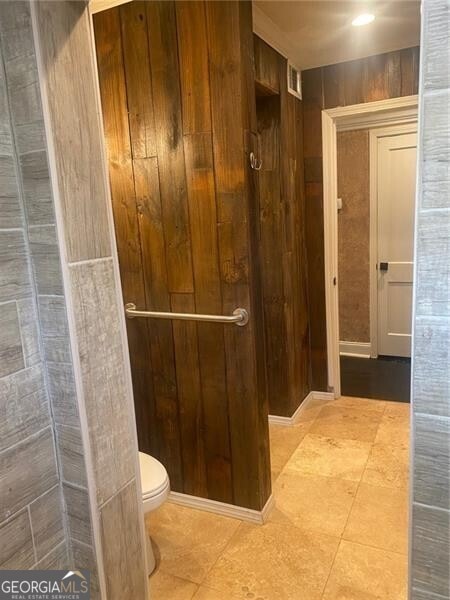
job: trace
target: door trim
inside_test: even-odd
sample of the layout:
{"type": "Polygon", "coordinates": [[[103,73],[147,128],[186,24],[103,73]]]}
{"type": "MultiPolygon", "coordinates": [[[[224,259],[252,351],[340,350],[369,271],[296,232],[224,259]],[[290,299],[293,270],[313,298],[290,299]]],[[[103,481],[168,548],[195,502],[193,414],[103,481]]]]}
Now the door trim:
{"type": "Polygon", "coordinates": [[[322,111],[323,186],[324,249],[325,263],[325,281],[327,352],[328,386],[338,398],[341,394],[341,387],[339,353],[339,315],[338,292],[338,233],[337,210],[337,154],[336,147],[337,131],[390,126],[415,123],[418,118],[418,95],[404,97],[329,109],[322,111]]]}
{"type": "Polygon", "coordinates": [[[378,355],[378,272],[377,268],[378,250],[378,139],[385,137],[410,133],[417,133],[417,115],[416,120],[408,124],[395,125],[373,129],[369,130],[369,154],[370,176],[370,254],[369,258],[370,280],[369,288],[370,292],[370,327],[371,357],[375,359],[378,355]]]}

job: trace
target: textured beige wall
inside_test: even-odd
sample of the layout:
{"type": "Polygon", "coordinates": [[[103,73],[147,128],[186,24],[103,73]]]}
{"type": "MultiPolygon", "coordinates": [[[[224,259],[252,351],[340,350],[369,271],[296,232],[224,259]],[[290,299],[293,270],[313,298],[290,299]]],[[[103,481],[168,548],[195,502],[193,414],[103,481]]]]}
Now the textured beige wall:
{"type": "Polygon", "coordinates": [[[342,198],[343,207],[338,216],[338,248],[340,335],[340,340],[345,341],[370,342],[369,273],[369,244],[370,222],[369,185],[369,130],[338,132],[337,139],[338,195],[342,198]]]}

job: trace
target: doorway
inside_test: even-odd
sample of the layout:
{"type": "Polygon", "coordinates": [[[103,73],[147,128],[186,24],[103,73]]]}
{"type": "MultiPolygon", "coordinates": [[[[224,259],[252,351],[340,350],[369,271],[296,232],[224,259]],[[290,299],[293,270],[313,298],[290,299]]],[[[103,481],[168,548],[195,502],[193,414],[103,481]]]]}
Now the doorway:
{"type": "Polygon", "coordinates": [[[322,120],[324,135],[324,201],[328,366],[328,383],[337,398],[341,395],[409,401],[410,359],[412,310],[413,248],[417,122],[417,96],[376,102],[323,111],[322,120]]]}

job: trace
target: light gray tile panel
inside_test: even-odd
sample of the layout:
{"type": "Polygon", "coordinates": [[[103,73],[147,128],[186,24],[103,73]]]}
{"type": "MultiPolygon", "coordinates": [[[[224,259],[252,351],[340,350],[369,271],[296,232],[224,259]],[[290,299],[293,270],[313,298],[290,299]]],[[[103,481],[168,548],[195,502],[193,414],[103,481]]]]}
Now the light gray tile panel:
{"type": "Polygon", "coordinates": [[[65,535],[63,517],[63,504],[60,486],[58,485],[30,504],[30,512],[34,543],[38,560],[40,560],[65,539],[65,535]]]}
{"type": "Polygon", "coordinates": [[[15,125],[15,137],[17,148],[20,155],[26,152],[30,152],[44,149],[46,146],[46,141],[44,123],[42,119],[35,120],[37,121],[29,123],[15,125]]]}
{"type": "Polygon", "coordinates": [[[123,598],[145,599],[145,566],[144,555],[145,551],[142,545],[139,521],[141,517],[138,508],[138,498],[135,480],[102,507],[100,516],[103,556],[108,600],[123,600],[123,598]]]}
{"type": "Polygon", "coordinates": [[[411,595],[410,600],[450,600],[449,596],[445,597],[440,595],[433,594],[429,592],[415,588],[413,588],[411,592],[411,595]]]}
{"type": "Polygon", "coordinates": [[[0,190],[0,196],[11,197],[17,197],[18,195],[17,174],[16,176],[15,164],[14,160],[12,156],[0,156],[0,179],[2,184],[0,190]]]}
{"type": "Polygon", "coordinates": [[[8,87],[12,89],[21,89],[27,94],[27,87],[38,81],[37,65],[36,58],[34,53],[29,53],[20,55],[5,61],[5,69],[8,87]]]}
{"type": "Polygon", "coordinates": [[[40,225],[55,224],[55,219],[50,179],[47,160],[47,155],[45,150],[38,150],[40,151],[30,152],[20,157],[20,161],[25,199],[25,204],[28,220],[28,225],[40,225]]]}
{"type": "Polygon", "coordinates": [[[10,94],[12,119],[14,125],[22,125],[36,122],[42,120],[42,109],[40,91],[38,83],[33,83],[24,88],[14,88],[10,90],[10,94]]]}
{"type": "Polygon", "coordinates": [[[4,156],[0,155],[0,179],[1,183],[0,190],[0,228],[19,228],[23,227],[22,216],[19,200],[19,192],[17,183],[17,179],[14,160],[11,156],[4,156]]]}
{"type": "Polygon", "coordinates": [[[413,504],[413,525],[412,570],[412,585],[421,590],[447,597],[450,593],[450,511],[437,509],[426,506],[413,504]]]}
{"type": "Polygon", "coordinates": [[[60,263],[60,258],[55,226],[40,226],[30,228],[29,233],[30,247],[38,292],[41,295],[63,295],[63,287],[60,263]]]}
{"type": "Polygon", "coordinates": [[[77,400],[74,376],[72,364],[62,363],[55,363],[47,362],[47,368],[50,400],[52,405],[54,419],[56,423],[74,426],[79,426],[79,421],[77,400]]]}
{"type": "Polygon", "coordinates": [[[35,302],[31,297],[17,302],[19,321],[25,365],[27,367],[33,366],[41,362],[41,353],[39,343],[38,318],[35,302]]]}
{"type": "Polygon", "coordinates": [[[423,69],[424,89],[435,89],[450,88],[450,46],[448,43],[450,36],[450,4],[445,0],[435,0],[432,2],[423,3],[423,17],[425,21],[425,30],[426,42],[422,48],[422,52],[424,52],[424,60],[422,64],[423,69]]]}
{"type": "Polygon", "coordinates": [[[24,368],[25,366],[21,340],[21,335],[17,310],[17,306],[15,302],[8,302],[10,303],[0,304],[0,378],[9,375],[24,368]]]}
{"type": "Polygon", "coordinates": [[[25,1],[14,1],[10,2],[0,2],[0,30],[2,37],[4,56],[6,62],[16,57],[34,53],[33,38],[30,34],[31,30],[31,20],[29,2],[25,1]]]}
{"type": "Polygon", "coordinates": [[[50,416],[48,400],[46,392],[42,365],[35,366],[4,378],[0,379],[0,452],[45,428],[50,422],[50,416]]]}
{"type": "Polygon", "coordinates": [[[91,594],[91,600],[100,600],[100,591],[98,579],[98,574],[96,560],[94,551],[92,547],[84,544],[76,540],[71,540],[71,546],[73,558],[73,562],[71,566],[72,570],[83,569],[88,569],[90,572],[91,594]]]}
{"type": "Polygon", "coordinates": [[[449,154],[450,140],[450,90],[443,90],[438,93],[425,93],[422,98],[423,108],[422,144],[421,152],[422,158],[422,192],[419,202],[419,207],[423,209],[450,208],[450,158],[449,154]]]}
{"type": "Polygon", "coordinates": [[[417,244],[417,272],[416,295],[416,315],[420,317],[428,315],[450,317],[450,210],[428,213],[419,214],[419,226],[417,244]]]}
{"type": "Polygon", "coordinates": [[[107,194],[104,175],[103,146],[99,116],[94,99],[97,94],[89,19],[89,13],[82,2],[63,3],[48,1],[36,3],[37,21],[44,65],[47,73],[47,84],[59,183],[69,262],[111,256],[111,248],[107,212],[109,199],[107,194]],[[79,122],[82,116],[84,125],[80,129],[79,122]]]}
{"type": "Polygon", "coordinates": [[[83,487],[87,487],[86,471],[83,445],[80,428],[63,425],[57,425],[56,434],[58,451],[62,473],[62,479],[67,482],[75,484],[83,487]]]}
{"type": "Polygon", "coordinates": [[[70,363],[72,359],[71,354],[69,334],[65,301],[64,296],[39,296],[38,299],[41,324],[41,329],[46,360],[53,362],[61,362],[70,363]]]}
{"type": "Polygon", "coordinates": [[[0,231],[0,302],[22,298],[31,296],[32,290],[30,283],[30,277],[23,231],[0,231]]]}
{"type": "Polygon", "coordinates": [[[25,440],[19,444],[0,453],[0,520],[5,519],[28,504],[56,484],[58,480],[52,433],[51,428],[45,430],[25,440]]]}
{"type": "Polygon", "coordinates": [[[87,490],[74,487],[64,483],[63,490],[65,500],[68,519],[69,531],[69,536],[88,545],[92,544],[91,520],[90,515],[89,498],[87,490]]]}
{"type": "Polygon", "coordinates": [[[68,569],[70,564],[67,546],[66,541],[64,541],[55,548],[47,555],[35,565],[34,569],[53,570],[57,570],[68,569]]]}
{"type": "Polygon", "coordinates": [[[450,509],[450,418],[428,416],[417,414],[414,418],[414,427],[415,449],[413,465],[414,477],[414,498],[416,502],[446,509],[450,509]]]}
{"type": "Polygon", "coordinates": [[[12,155],[12,143],[11,126],[9,112],[6,83],[2,64],[0,64],[0,155],[12,155]]]}
{"type": "Polygon", "coordinates": [[[30,569],[33,565],[35,561],[33,546],[32,534],[30,524],[28,510],[25,509],[4,523],[0,524],[0,569],[30,569]]]}
{"type": "Polygon", "coordinates": [[[440,319],[423,317],[418,317],[415,323],[414,351],[415,357],[415,366],[413,374],[413,407],[416,412],[450,417],[450,379],[449,375],[450,363],[450,318],[444,318],[440,319]]]}
{"type": "Polygon", "coordinates": [[[70,266],[70,276],[85,402],[89,426],[90,443],[97,486],[97,499],[99,504],[105,502],[135,475],[135,446],[130,401],[127,388],[123,350],[112,260],[107,260],[70,266]]]}

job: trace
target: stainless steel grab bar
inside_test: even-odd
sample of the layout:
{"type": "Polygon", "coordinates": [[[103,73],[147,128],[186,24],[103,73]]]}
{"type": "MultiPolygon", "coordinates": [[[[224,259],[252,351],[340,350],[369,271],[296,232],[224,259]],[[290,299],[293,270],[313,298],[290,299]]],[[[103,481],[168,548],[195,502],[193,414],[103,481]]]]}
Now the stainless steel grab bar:
{"type": "Polygon", "coordinates": [[[248,322],[249,318],[248,313],[245,309],[241,308],[234,310],[232,315],[228,316],[224,315],[213,315],[199,314],[147,311],[137,310],[135,303],[127,303],[125,306],[125,313],[128,318],[142,317],[175,320],[189,320],[205,322],[231,323],[240,326],[245,326],[248,322]]]}

